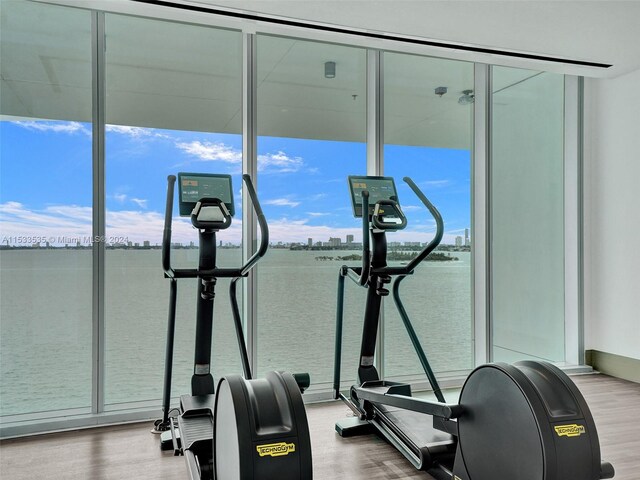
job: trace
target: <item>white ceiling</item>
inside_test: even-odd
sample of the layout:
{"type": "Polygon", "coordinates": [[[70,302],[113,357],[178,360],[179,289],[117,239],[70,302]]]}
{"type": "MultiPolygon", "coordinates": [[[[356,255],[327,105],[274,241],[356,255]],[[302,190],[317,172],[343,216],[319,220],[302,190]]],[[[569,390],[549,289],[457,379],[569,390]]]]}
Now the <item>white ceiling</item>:
{"type": "Polygon", "coordinates": [[[268,0],[199,0],[191,2],[316,22],[463,44],[592,62],[612,64],[607,70],[595,69],[583,74],[598,77],[614,77],[640,68],[640,1],[591,0],[585,1],[568,1],[562,0],[546,1],[514,0],[506,1],[466,0],[268,0]]]}
{"type": "MultiPolygon", "coordinates": [[[[108,124],[168,129],[226,133],[241,133],[241,35],[234,31],[109,13],[106,18],[106,119],[108,124]]],[[[601,48],[602,27],[582,42],[573,37],[584,27],[558,31],[548,26],[563,23],[552,14],[545,24],[541,19],[550,5],[590,21],[603,2],[557,2],[374,1],[242,1],[206,0],[228,6],[256,9],[272,14],[406,34],[469,43],[476,36],[480,45],[503,49],[508,47],[540,54],[564,56],[582,60],[615,63],[616,70],[638,68],[632,60],[640,55],[640,39],[623,53],[601,48]],[[538,27],[537,44],[527,33],[536,17],[545,27],[538,27]],[[549,38],[572,37],[572,42],[551,42],[549,38]],[[600,47],[592,52],[584,48],[585,42],[600,47]],[[509,29],[497,27],[503,23],[512,25],[509,29]],[[512,33],[520,28],[524,35],[512,33]]],[[[258,42],[258,135],[365,142],[366,133],[366,51],[361,48],[291,38],[260,36],[258,42]],[[325,79],[323,69],[325,61],[336,61],[336,78],[325,79]]],[[[90,18],[89,11],[27,2],[5,2],[2,9],[1,77],[0,114],[11,117],[91,122],[91,75],[90,18]]],[[[404,54],[387,53],[384,58],[385,78],[385,143],[469,149],[471,138],[471,106],[457,103],[462,91],[473,88],[473,63],[404,54]],[[446,85],[448,93],[438,98],[433,89],[446,85]]],[[[504,69],[493,85],[495,92],[536,74],[533,70],[504,69]]],[[[640,35],[629,27],[629,19],[616,12],[611,23],[618,26],[607,45],[640,35]]],[[[629,16],[638,11],[639,2],[606,2],[615,11],[617,6],[629,16]]]]}

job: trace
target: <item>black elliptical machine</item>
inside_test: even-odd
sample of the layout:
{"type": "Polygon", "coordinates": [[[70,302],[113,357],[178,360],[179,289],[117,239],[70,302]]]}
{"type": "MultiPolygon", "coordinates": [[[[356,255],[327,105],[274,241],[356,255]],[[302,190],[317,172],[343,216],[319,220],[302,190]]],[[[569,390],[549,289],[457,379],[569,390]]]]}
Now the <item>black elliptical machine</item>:
{"type": "Polygon", "coordinates": [[[386,233],[404,229],[407,223],[399,203],[393,177],[350,177],[349,184],[355,217],[362,217],[363,261],[360,267],[342,266],[339,274],[334,382],[334,397],[343,400],[357,416],[337,422],[336,431],[343,437],[377,431],[403,454],[415,467],[443,480],[592,480],[613,478],[614,470],[610,463],[601,462],[599,442],[593,418],[583,397],[569,377],[549,362],[521,361],[511,365],[503,363],[488,364],[476,368],[465,381],[458,404],[447,404],[426,356],[399,296],[399,284],[438,246],[445,229],[440,214],[409,177],[403,178],[435,219],[437,227],[435,236],[417,256],[403,266],[387,266],[386,233]],[[437,401],[429,401],[412,397],[411,385],[382,380],[373,364],[382,299],[390,293],[386,287],[394,277],[393,298],[437,401]],[[368,289],[358,372],[358,384],[351,387],[349,399],[339,391],[345,277],[368,289]]]}
{"type": "Polygon", "coordinates": [[[243,180],[261,230],[261,240],[259,250],[239,268],[217,268],[216,263],[216,232],[230,227],[234,212],[231,175],[178,173],[180,216],[190,216],[192,224],[199,232],[199,264],[197,269],[173,269],[170,255],[175,176],[168,176],[168,183],[162,253],[164,276],[170,280],[170,291],[163,402],[163,419],[156,421],[156,431],[163,431],[161,445],[165,449],[173,448],[175,456],[184,454],[190,478],[194,480],[248,480],[257,479],[299,480],[312,478],[311,449],[308,424],[301,394],[309,385],[309,374],[292,374],[281,372],[268,372],[265,379],[253,379],[251,372],[236,295],[236,283],[252,269],[268,248],[268,227],[249,175],[243,175],[243,180]],[[196,333],[194,371],[191,381],[191,395],[181,395],[178,419],[170,415],[172,368],[176,310],[177,281],[182,278],[198,278],[196,333]],[[216,390],[210,369],[215,287],[218,278],[230,278],[230,299],[244,376],[230,375],[220,378],[216,390]]]}

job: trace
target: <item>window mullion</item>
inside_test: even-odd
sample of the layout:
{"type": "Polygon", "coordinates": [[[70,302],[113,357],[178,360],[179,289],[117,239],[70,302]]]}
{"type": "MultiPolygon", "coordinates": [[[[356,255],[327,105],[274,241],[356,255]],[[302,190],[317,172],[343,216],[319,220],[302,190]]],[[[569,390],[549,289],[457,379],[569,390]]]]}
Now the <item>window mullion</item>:
{"type": "MultiPolygon", "coordinates": [[[[242,143],[243,147],[242,164],[243,174],[249,174],[257,191],[257,98],[257,92],[256,35],[252,33],[243,33],[243,45],[242,136],[242,143]]],[[[249,272],[243,287],[243,315],[249,359],[253,375],[257,375],[257,347],[257,271],[259,264],[249,272]]],[[[257,220],[249,198],[243,183],[242,207],[243,237],[242,245],[243,253],[243,262],[247,261],[257,249],[257,220]]]]}
{"type": "Polygon", "coordinates": [[[474,64],[474,71],[473,145],[471,170],[472,174],[472,224],[471,228],[472,248],[472,312],[474,339],[474,356],[475,366],[491,361],[491,331],[489,310],[490,300],[490,273],[488,268],[489,248],[489,174],[488,165],[490,142],[490,73],[489,66],[485,64],[474,64]]]}
{"type": "MultiPolygon", "coordinates": [[[[379,50],[367,50],[367,57],[367,171],[367,175],[383,176],[384,150],[384,140],[383,131],[384,127],[383,73],[382,63],[384,54],[379,50]]],[[[384,376],[384,299],[380,312],[379,327],[376,348],[376,367],[382,379],[384,376]]]]}
{"type": "Polygon", "coordinates": [[[93,233],[92,254],[92,282],[93,286],[92,317],[92,413],[96,414],[104,412],[104,386],[105,358],[104,351],[105,341],[104,337],[105,327],[105,242],[101,241],[105,236],[105,217],[106,213],[105,194],[105,14],[101,12],[92,12],[92,140],[93,182],[93,210],[92,229],[93,233]]]}

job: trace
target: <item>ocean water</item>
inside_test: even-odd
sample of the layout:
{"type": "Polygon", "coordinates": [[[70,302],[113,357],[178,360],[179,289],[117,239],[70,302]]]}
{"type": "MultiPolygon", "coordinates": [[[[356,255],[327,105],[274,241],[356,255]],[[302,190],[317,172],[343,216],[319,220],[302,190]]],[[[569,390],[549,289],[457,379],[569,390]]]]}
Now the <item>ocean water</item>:
{"type": "MultiPolygon", "coordinates": [[[[31,249],[0,252],[0,416],[75,408],[90,408],[92,365],[92,258],[90,250],[31,249]]],[[[294,251],[272,248],[258,266],[258,375],[272,369],[310,372],[314,388],[328,388],[333,376],[337,274],[343,262],[334,258],[354,251],[294,251]],[[316,256],[333,256],[334,260],[319,261],[316,256]]],[[[117,410],[133,402],[149,401],[159,405],[162,394],[169,284],[162,274],[160,250],[107,250],[105,274],[105,408],[117,410]]],[[[401,296],[435,370],[444,372],[472,367],[470,276],[470,254],[458,251],[459,262],[423,262],[414,275],[402,281],[401,296]]],[[[179,280],[172,393],[188,393],[192,369],[195,320],[195,280],[179,280]]],[[[229,280],[220,279],[216,291],[212,361],[214,376],[241,372],[228,297],[229,280]]],[[[385,375],[419,374],[420,366],[390,297],[385,301],[385,375]]],[[[355,379],[366,290],[346,280],[342,376],[345,381],[355,379]]],[[[194,266],[197,262],[197,250],[174,250],[174,266],[194,266]]],[[[218,249],[218,265],[229,266],[240,264],[240,249],[218,249]]]]}

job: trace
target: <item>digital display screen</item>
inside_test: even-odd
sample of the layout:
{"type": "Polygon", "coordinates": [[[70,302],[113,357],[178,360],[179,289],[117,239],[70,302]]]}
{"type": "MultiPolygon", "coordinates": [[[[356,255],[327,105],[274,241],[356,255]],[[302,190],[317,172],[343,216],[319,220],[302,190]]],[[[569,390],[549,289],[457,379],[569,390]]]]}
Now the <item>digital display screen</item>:
{"type": "Polygon", "coordinates": [[[398,202],[397,193],[394,181],[392,177],[360,176],[349,176],[348,178],[351,195],[354,217],[362,217],[362,191],[367,190],[369,193],[368,205],[369,203],[369,216],[373,213],[374,206],[379,200],[392,199],[398,202]]]}
{"type": "Polygon", "coordinates": [[[204,198],[216,198],[222,201],[226,206],[232,216],[235,214],[234,208],[231,175],[215,174],[178,173],[179,193],[179,208],[181,216],[189,216],[198,201],[204,198]]]}

